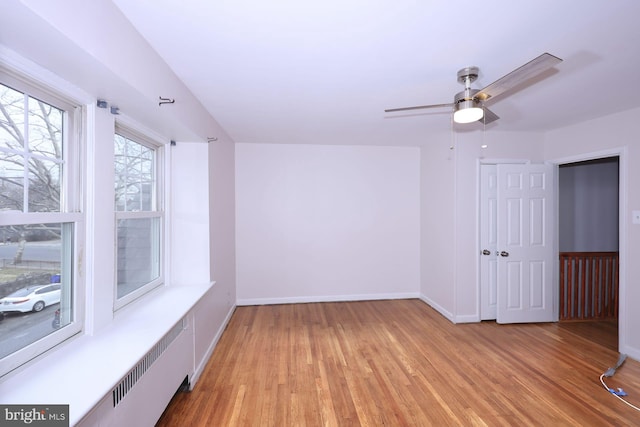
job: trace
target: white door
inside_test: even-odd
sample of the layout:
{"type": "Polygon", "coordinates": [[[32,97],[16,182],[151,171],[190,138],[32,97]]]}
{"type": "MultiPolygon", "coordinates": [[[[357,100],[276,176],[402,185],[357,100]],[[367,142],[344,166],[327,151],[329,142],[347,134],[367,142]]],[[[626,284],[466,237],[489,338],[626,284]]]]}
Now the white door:
{"type": "Polygon", "coordinates": [[[480,169],[481,176],[480,199],[480,282],[481,295],[480,316],[481,320],[497,319],[497,313],[497,166],[493,164],[481,164],[480,169]]]}
{"type": "Polygon", "coordinates": [[[554,199],[553,195],[554,177],[554,167],[550,165],[526,165],[502,164],[497,166],[498,197],[497,228],[497,250],[499,254],[497,264],[497,323],[547,322],[555,320],[553,291],[554,261],[553,228],[554,199]]]}

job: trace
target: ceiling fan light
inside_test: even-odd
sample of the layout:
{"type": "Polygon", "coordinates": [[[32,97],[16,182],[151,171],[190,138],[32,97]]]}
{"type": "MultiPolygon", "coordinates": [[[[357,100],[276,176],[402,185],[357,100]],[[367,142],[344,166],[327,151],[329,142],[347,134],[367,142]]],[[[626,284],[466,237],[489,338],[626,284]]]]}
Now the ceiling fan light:
{"type": "Polygon", "coordinates": [[[477,106],[479,103],[473,100],[467,100],[459,102],[455,105],[454,120],[457,123],[470,123],[482,119],[484,112],[482,108],[477,106]]]}

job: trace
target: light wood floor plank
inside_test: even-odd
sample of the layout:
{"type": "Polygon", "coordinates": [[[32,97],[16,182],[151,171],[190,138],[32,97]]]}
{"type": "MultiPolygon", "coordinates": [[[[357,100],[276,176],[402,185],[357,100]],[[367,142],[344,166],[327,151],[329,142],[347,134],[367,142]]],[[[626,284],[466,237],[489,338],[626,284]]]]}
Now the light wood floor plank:
{"type": "MultiPolygon", "coordinates": [[[[640,425],[640,413],[620,402],[602,387],[598,377],[617,361],[617,328],[613,323],[567,323],[499,325],[494,322],[454,325],[420,300],[376,301],[237,307],[194,391],[176,394],[157,426],[431,426],[625,426],[640,425]]],[[[610,387],[624,387],[631,404],[640,405],[640,363],[629,358],[613,377],[606,380],[610,387]]]]}

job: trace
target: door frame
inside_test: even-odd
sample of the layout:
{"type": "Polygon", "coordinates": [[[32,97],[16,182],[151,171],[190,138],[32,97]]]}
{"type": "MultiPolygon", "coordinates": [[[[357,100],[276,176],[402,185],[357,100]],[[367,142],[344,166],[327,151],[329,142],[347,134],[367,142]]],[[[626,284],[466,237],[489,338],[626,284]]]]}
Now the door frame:
{"type": "MultiPolygon", "coordinates": [[[[626,300],[627,286],[626,274],[627,251],[627,195],[627,150],[625,146],[606,150],[584,153],[571,156],[547,160],[549,163],[553,164],[558,168],[560,165],[618,156],[619,162],[618,191],[619,205],[618,232],[619,249],[619,287],[618,310],[618,351],[624,352],[626,345],[626,337],[627,333],[626,322],[626,306],[622,302],[626,300]]],[[[556,216],[555,220],[557,225],[559,216],[558,208],[559,200],[556,200],[556,216]]],[[[556,197],[558,197],[558,184],[556,181],[556,197]]],[[[556,235],[557,242],[560,235],[556,235]]],[[[556,277],[556,281],[559,281],[559,277],[556,277]]],[[[555,298],[560,298],[557,294],[555,298]]]]}

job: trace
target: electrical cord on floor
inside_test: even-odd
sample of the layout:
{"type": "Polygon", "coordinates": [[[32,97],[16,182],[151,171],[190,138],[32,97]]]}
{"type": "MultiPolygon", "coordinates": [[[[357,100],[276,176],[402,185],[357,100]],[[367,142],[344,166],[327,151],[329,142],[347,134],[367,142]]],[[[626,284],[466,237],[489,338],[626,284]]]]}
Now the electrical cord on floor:
{"type": "Polygon", "coordinates": [[[640,412],[640,408],[626,401],[623,397],[627,395],[621,387],[616,390],[607,386],[604,380],[604,377],[612,377],[615,373],[618,368],[622,365],[626,358],[626,354],[621,354],[615,367],[609,369],[604,373],[600,377],[600,381],[606,390],[627,405],[640,412]]]}

